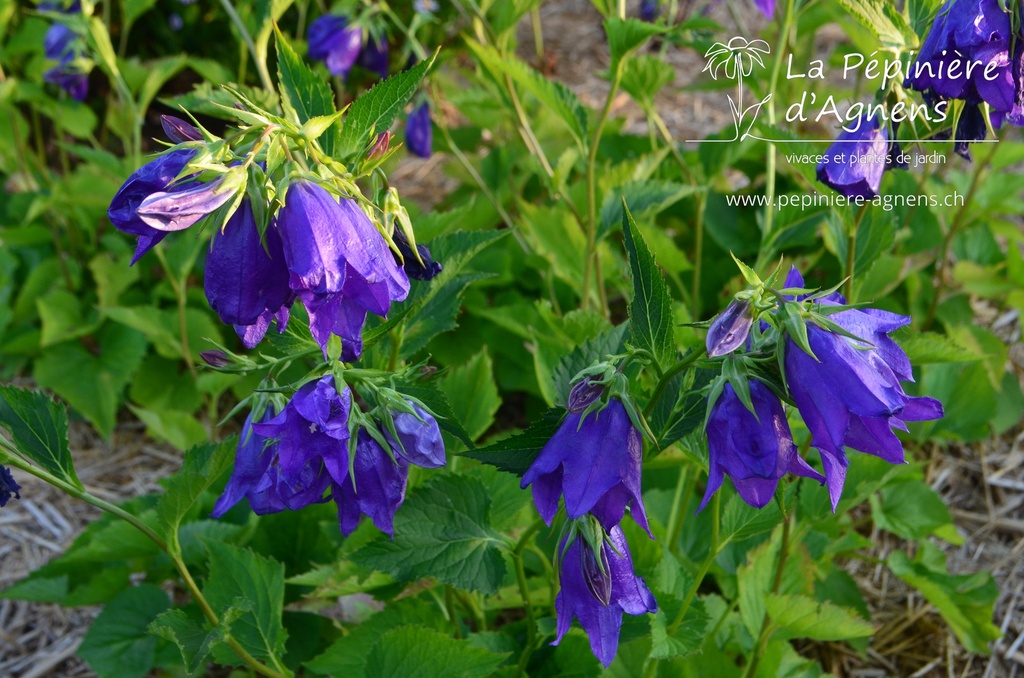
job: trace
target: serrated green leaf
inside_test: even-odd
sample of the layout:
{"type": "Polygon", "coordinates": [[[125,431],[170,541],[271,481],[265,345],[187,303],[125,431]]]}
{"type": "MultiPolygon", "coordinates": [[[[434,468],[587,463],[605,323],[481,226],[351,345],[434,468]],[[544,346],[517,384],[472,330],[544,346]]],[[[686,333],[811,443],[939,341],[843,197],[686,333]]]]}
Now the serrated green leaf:
{"type": "Polygon", "coordinates": [[[505,545],[502,537],[489,526],[490,500],[483,484],[469,477],[446,475],[433,477],[427,484],[411,493],[395,516],[395,536],[393,541],[383,537],[373,542],[354,554],[353,560],[370,567],[388,572],[403,580],[432,577],[459,588],[493,593],[503,581],[506,567],[499,548],[505,545]]]}
{"type": "Polygon", "coordinates": [[[493,363],[486,347],[465,364],[449,370],[439,382],[439,386],[446,395],[454,411],[458,413],[469,437],[475,441],[489,429],[494,421],[494,416],[502,403],[493,374],[493,363]]]}
{"type": "Polygon", "coordinates": [[[653,36],[664,33],[666,29],[654,23],[644,21],[634,18],[621,19],[617,17],[612,17],[603,22],[608,41],[611,57],[611,70],[615,69],[622,59],[640,47],[653,36]]]}
{"type": "Polygon", "coordinates": [[[383,636],[369,653],[366,663],[366,676],[416,676],[420,678],[447,678],[452,675],[466,678],[481,678],[492,674],[505,659],[509,653],[494,653],[482,648],[474,647],[469,641],[456,639],[427,627],[406,626],[390,631],[383,636]]]}
{"type": "Polygon", "coordinates": [[[913,365],[918,365],[932,363],[960,362],[972,362],[982,360],[985,356],[961,346],[952,338],[932,332],[915,332],[908,336],[899,338],[899,343],[913,365]]]}
{"type": "Polygon", "coordinates": [[[361,678],[366,675],[366,662],[370,652],[381,637],[390,630],[401,626],[416,625],[418,629],[433,628],[440,630],[449,627],[437,606],[417,598],[403,598],[391,602],[382,610],[349,631],[347,635],[340,637],[321,654],[305,663],[306,667],[318,674],[351,678],[361,678]]]}
{"type": "Polygon", "coordinates": [[[210,555],[210,573],[202,592],[216,613],[221,617],[231,610],[244,610],[231,625],[231,635],[245,650],[258,659],[269,659],[272,664],[280,666],[280,659],[283,655],[287,634],[282,624],[284,593],[284,564],[258,555],[250,550],[214,541],[206,541],[210,555]]]}
{"type": "Polygon", "coordinates": [[[182,468],[168,482],[166,491],[159,501],[157,511],[164,537],[172,547],[177,541],[176,534],[182,520],[202,493],[215,483],[233,463],[237,437],[232,436],[217,445],[206,445],[194,448],[186,453],[182,468]]]}
{"type": "Polygon", "coordinates": [[[644,108],[653,105],[654,98],[664,87],[673,81],[676,75],[676,70],[671,64],[657,57],[645,55],[637,55],[625,62],[621,82],[622,88],[639,104],[644,108]]]}
{"type": "Polygon", "coordinates": [[[766,609],[773,622],[783,628],[786,635],[795,638],[808,638],[816,640],[831,641],[870,636],[874,633],[874,627],[854,612],[828,602],[821,602],[805,595],[789,595],[769,593],[766,600],[766,609]]]}
{"type": "Polygon", "coordinates": [[[722,542],[729,541],[741,541],[757,535],[769,532],[781,522],[781,515],[777,503],[772,502],[760,509],[750,507],[738,494],[731,497],[724,508],[722,519],[721,536],[722,542]]]}
{"type": "Polygon", "coordinates": [[[79,654],[100,678],[141,678],[147,675],[153,667],[158,639],[146,631],[155,618],[171,606],[166,592],[152,584],[143,584],[125,589],[112,600],[92,623],[78,650],[79,654]]]}
{"type": "Polygon", "coordinates": [[[369,144],[371,134],[375,134],[387,131],[415,93],[437,55],[421,62],[412,68],[392,76],[378,83],[354,102],[344,118],[336,154],[343,156],[358,152],[369,144]]]}
{"type": "MultiPolygon", "coordinates": [[[[275,28],[276,38],[275,43],[278,56],[278,72],[283,100],[286,109],[294,112],[294,118],[298,125],[303,126],[309,121],[324,116],[331,116],[336,113],[334,94],[327,82],[312,71],[295,52],[281,33],[275,28]]],[[[318,144],[329,157],[337,152],[337,133],[333,129],[319,135],[318,144]]]]}
{"type": "MultiPolygon", "coordinates": [[[[920,560],[912,561],[902,551],[893,551],[886,560],[889,569],[901,579],[921,592],[928,601],[935,606],[968,651],[984,654],[989,654],[988,643],[1001,637],[1001,632],[992,622],[995,602],[999,594],[998,588],[990,573],[983,572],[967,575],[951,575],[943,567],[941,572],[920,560]]],[[[929,549],[938,549],[927,542],[922,542],[918,558],[928,554],[929,549]]]]}
{"type": "Polygon", "coordinates": [[[639,180],[629,182],[609,192],[601,208],[600,219],[597,235],[599,240],[609,233],[613,227],[623,222],[623,201],[628,205],[631,212],[635,215],[649,214],[653,216],[683,198],[695,192],[695,187],[668,181],[654,180],[639,180]]]}
{"type": "Polygon", "coordinates": [[[175,608],[164,612],[157,616],[149,627],[149,633],[175,644],[179,648],[186,673],[190,676],[197,675],[215,643],[222,642],[229,627],[225,622],[210,631],[205,630],[199,622],[190,618],[183,610],[175,608]]]}
{"type": "Polygon", "coordinates": [[[872,510],[872,516],[876,526],[909,540],[922,539],[932,534],[941,527],[950,524],[952,520],[944,500],[926,484],[919,479],[891,484],[883,489],[880,493],[869,498],[872,510]]]}
{"type": "Polygon", "coordinates": [[[491,72],[494,77],[506,75],[518,85],[536,97],[542,105],[555,114],[564,122],[581,152],[585,152],[588,146],[586,138],[586,113],[575,94],[568,88],[560,83],[549,80],[514,56],[502,56],[493,48],[467,38],[467,46],[484,68],[491,72]]]}
{"type": "Polygon", "coordinates": [[[654,258],[643,239],[628,208],[624,205],[622,229],[630,267],[630,277],[633,294],[628,307],[631,335],[636,346],[650,351],[659,367],[663,370],[668,368],[676,358],[671,298],[654,258]]]}
{"type": "Polygon", "coordinates": [[[104,437],[110,438],[122,392],[144,356],[146,347],[145,338],[131,329],[116,324],[106,323],[95,336],[98,346],[94,353],[78,342],[66,342],[47,348],[36,361],[34,376],[41,387],[53,390],[87,418],[104,437]],[[68,365],[75,365],[75,370],[69,370],[68,365]]]}
{"type": "Polygon", "coordinates": [[[917,45],[918,38],[894,5],[883,0],[838,0],[838,4],[844,7],[850,14],[875,35],[884,46],[889,47],[909,48],[917,45]]]}
{"type": "Polygon", "coordinates": [[[43,393],[7,386],[0,386],[0,427],[9,433],[15,448],[26,457],[55,476],[79,488],[83,487],[75,472],[69,448],[67,414],[64,408],[43,393]]]}
{"type": "Polygon", "coordinates": [[[474,450],[463,455],[519,476],[523,475],[560,425],[565,410],[559,408],[548,410],[540,419],[533,421],[526,430],[509,436],[484,447],[474,450]]]}
{"type": "Polygon", "coordinates": [[[709,619],[702,600],[694,598],[677,626],[676,621],[683,602],[689,595],[694,585],[693,578],[689,575],[675,556],[666,549],[656,569],[651,584],[659,604],[657,613],[650,617],[651,639],[651,657],[658,659],[669,659],[688,655],[699,650],[703,644],[707,623],[709,619]]]}

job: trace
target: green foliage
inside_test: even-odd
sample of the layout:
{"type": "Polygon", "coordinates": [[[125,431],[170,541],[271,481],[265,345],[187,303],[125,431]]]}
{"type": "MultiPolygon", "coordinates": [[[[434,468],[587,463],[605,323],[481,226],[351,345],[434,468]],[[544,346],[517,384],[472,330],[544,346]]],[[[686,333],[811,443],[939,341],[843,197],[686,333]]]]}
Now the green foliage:
{"type": "Polygon", "coordinates": [[[80,489],[82,485],[75,472],[68,444],[67,415],[64,408],[42,393],[12,387],[0,386],[0,427],[7,431],[16,450],[60,480],[80,489]]]}
{"type": "Polygon", "coordinates": [[[503,581],[507,568],[500,552],[506,541],[488,525],[491,501],[483,484],[469,477],[449,475],[436,477],[410,495],[395,518],[395,539],[379,538],[354,554],[355,560],[363,565],[388,572],[404,580],[432,577],[450,585],[465,589],[493,593],[503,581]]]}
{"type": "Polygon", "coordinates": [[[154,619],[169,608],[170,602],[165,592],[153,584],[142,584],[124,590],[110,601],[90,627],[78,650],[79,654],[101,678],[112,677],[141,678],[151,671],[156,661],[158,638],[146,634],[146,630],[154,619]]]}
{"type": "Polygon", "coordinates": [[[639,232],[628,207],[624,206],[622,228],[630,265],[630,277],[633,293],[629,306],[631,336],[638,346],[649,351],[657,365],[664,369],[672,363],[676,353],[673,339],[671,300],[663,279],[651,253],[639,232]]]}

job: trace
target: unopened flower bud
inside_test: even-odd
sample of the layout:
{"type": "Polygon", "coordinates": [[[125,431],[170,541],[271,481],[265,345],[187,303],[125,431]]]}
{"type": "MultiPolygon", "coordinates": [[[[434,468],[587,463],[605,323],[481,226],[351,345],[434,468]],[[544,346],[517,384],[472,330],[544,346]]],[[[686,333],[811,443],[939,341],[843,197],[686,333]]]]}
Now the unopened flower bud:
{"type": "Polygon", "coordinates": [[[706,338],[707,355],[712,358],[728,354],[735,350],[745,342],[753,322],[753,317],[750,311],[750,302],[746,300],[735,300],[713,321],[706,338]]]}
{"type": "Polygon", "coordinates": [[[161,115],[161,124],[165,134],[169,140],[175,143],[181,143],[189,141],[203,141],[202,135],[196,127],[181,119],[174,116],[166,115],[161,115]]]}
{"type": "Polygon", "coordinates": [[[573,386],[568,396],[566,408],[570,413],[577,414],[584,412],[591,405],[600,398],[606,388],[602,385],[592,384],[590,376],[585,378],[573,386]]]}
{"type": "Polygon", "coordinates": [[[374,144],[367,155],[367,158],[372,160],[382,156],[388,151],[391,135],[389,130],[378,134],[374,144]]]}
{"type": "Polygon", "coordinates": [[[607,554],[603,544],[597,554],[585,539],[578,537],[581,542],[579,550],[580,556],[580,565],[584,581],[591,594],[604,606],[609,605],[612,593],[611,569],[607,554]]]}
{"type": "Polygon", "coordinates": [[[206,363],[212,367],[217,368],[227,367],[232,362],[228,355],[222,351],[218,350],[200,351],[200,356],[206,363]]]}

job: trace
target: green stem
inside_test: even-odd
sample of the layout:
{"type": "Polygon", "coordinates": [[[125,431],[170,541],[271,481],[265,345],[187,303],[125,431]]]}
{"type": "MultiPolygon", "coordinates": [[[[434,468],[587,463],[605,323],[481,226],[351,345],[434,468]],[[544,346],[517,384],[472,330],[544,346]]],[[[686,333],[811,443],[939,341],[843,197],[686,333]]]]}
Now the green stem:
{"type": "Polygon", "coordinates": [[[445,606],[449,619],[453,626],[454,634],[457,639],[463,639],[463,634],[459,616],[457,613],[454,589],[450,586],[445,586],[445,606]]]}
{"type": "Polygon", "coordinates": [[[845,272],[847,279],[843,289],[848,303],[854,303],[853,293],[853,289],[855,269],[855,257],[857,232],[868,207],[869,203],[865,202],[859,209],[853,225],[848,234],[846,265],[845,272]]]}
{"type": "Polygon", "coordinates": [[[516,574],[518,586],[527,619],[527,643],[517,665],[516,677],[524,675],[526,667],[533,652],[536,639],[536,620],[533,608],[530,600],[528,584],[526,578],[523,560],[523,553],[533,535],[544,526],[543,520],[537,520],[525,531],[516,544],[512,553],[516,574]]]}
{"type": "MultiPolygon", "coordinates": [[[[777,594],[780,590],[786,562],[788,558],[789,540],[791,525],[791,517],[784,514],[783,529],[776,569],[771,591],[772,594],[777,594]]],[[[751,662],[743,674],[745,678],[752,678],[756,675],[756,671],[772,631],[770,618],[766,611],[762,621],[751,662]]]]}
{"type": "Polygon", "coordinates": [[[161,246],[157,245],[153,250],[159,260],[176,297],[182,355],[187,367],[194,378],[198,376],[191,352],[188,337],[188,326],[186,313],[187,307],[187,299],[184,281],[177,280],[168,262],[161,246]]]}
{"type": "MultiPolygon", "coordinates": [[[[766,197],[764,223],[764,229],[762,233],[762,241],[766,241],[771,234],[774,214],[774,201],[776,186],[776,148],[774,144],[769,143],[766,167],[766,197]]],[[[788,0],[776,50],[776,57],[770,79],[769,92],[776,93],[783,59],[783,52],[789,39],[794,17],[794,0],[788,0]]],[[[768,102],[768,118],[771,125],[776,123],[774,98],[768,102]]]]}
{"type": "MultiPolygon", "coordinates": [[[[716,557],[718,556],[722,546],[719,542],[720,502],[721,492],[716,492],[711,503],[711,514],[712,536],[707,555],[699,570],[694,582],[682,603],[676,615],[666,630],[666,634],[670,637],[676,632],[684,620],[685,616],[716,557]]],[[[644,672],[645,678],[652,678],[657,674],[658,659],[650,659],[644,672]]]]}
{"type": "MultiPolygon", "coordinates": [[[[36,477],[54,486],[68,494],[125,521],[137,529],[170,556],[186,587],[210,624],[215,627],[219,624],[219,619],[206,600],[181,557],[177,545],[170,545],[150,527],[133,515],[121,508],[95,496],[85,490],[23,460],[15,450],[11,449],[6,441],[0,441],[0,448],[8,454],[2,455],[4,462],[36,477]]],[[[230,636],[226,636],[224,640],[253,671],[269,678],[287,678],[287,673],[265,666],[255,659],[230,636]]]]}
{"type": "Polygon", "coordinates": [[[231,0],[220,0],[231,21],[239,32],[251,56],[258,73],[262,86],[269,92],[274,92],[274,86],[265,62],[260,59],[253,40],[244,23],[236,11],[231,0]]]}
{"type": "Polygon", "coordinates": [[[998,148],[998,143],[993,143],[989,152],[986,156],[975,168],[969,188],[964,200],[964,204],[954,217],[953,221],[944,237],[940,254],[937,260],[938,270],[938,279],[936,283],[933,297],[922,330],[928,330],[933,324],[942,289],[946,282],[946,261],[949,255],[952,239],[964,224],[974,196],[980,184],[981,175],[991,162],[998,148]]]}
{"type": "Polygon", "coordinates": [[[545,54],[543,35],[543,31],[540,13],[539,3],[530,10],[531,18],[531,23],[536,56],[539,66],[543,65],[544,54],[545,54]]]}
{"type": "Polygon", "coordinates": [[[679,475],[673,497],[669,520],[666,531],[668,538],[667,544],[670,551],[675,553],[677,549],[682,527],[682,499],[690,493],[684,489],[688,486],[692,486],[694,479],[688,471],[687,465],[680,465],[679,475]]]}
{"type": "MultiPolygon", "coordinates": [[[[611,85],[596,124],[588,153],[586,182],[587,182],[588,217],[586,234],[587,243],[584,273],[582,309],[589,308],[591,282],[594,274],[596,253],[597,217],[596,194],[596,167],[601,137],[620,85],[622,75],[621,60],[612,74],[611,85]]],[[[608,310],[606,305],[602,304],[601,312],[607,315],[608,310]]],[[[605,283],[599,278],[596,282],[599,287],[605,283]]],[[[598,296],[599,300],[603,298],[603,294],[599,292],[598,296]]]]}
{"type": "Polygon", "coordinates": [[[672,379],[699,359],[706,355],[706,348],[692,351],[670,368],[662,374],[660,379],[650,400],[644,410],[644,417],[649,416],[667,388],[672,379]]]}

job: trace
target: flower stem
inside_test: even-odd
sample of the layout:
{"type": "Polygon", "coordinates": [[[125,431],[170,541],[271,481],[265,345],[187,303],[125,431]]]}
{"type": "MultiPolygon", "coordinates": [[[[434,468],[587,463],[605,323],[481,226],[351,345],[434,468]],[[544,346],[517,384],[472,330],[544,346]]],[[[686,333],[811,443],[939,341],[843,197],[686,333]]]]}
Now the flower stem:
{"type": "Polygon", "coordinates": [[[259,56],[252,38],[245,25],[236,11],[231,0],[220,0],[231,21],[239,32],[253,60],[262,85],[269,92],[274,92],[274,86],[265,62],[259,56]]]}
{"type": "Polygon", "coordinates": [[[543,520],[537,520],[522,534],[512,552],[519,591],[521,596],[527,620],[527,642],[516,669],[516,677],[525,675],[525,669],[533,652],[536,639],[536,620],[533,608],[530,600],[528,584],[526,578],[523,560],[523,552],[536,532],[544,526],[543,520]]]}
{"type": "MultiPolygon", "coordinates": [[[[163,551],[170,556],[186,587],[210,624],[215,627],[219,625],[219,619],[201,592],[181,556],[175,535],[174,544],[169,544],[148,525],[135,516],[121,508],[95,496],[82,487],[77,486],[25,461],[7,442],[0,439],[0,460],[56,487],[72,497],[79,499],[130,524],[152,541],[163,551]]],[[[268,678],[287,678],[290,674],[280,666],[276,669],[265,666],[253,657],[229,634],[223,639],[239,657],[255,672],[268,678]]]]}
{"type": "MultiPolygon", "coordinates": [[[[596,250],[597,244],[596,167],[600,140],[620,85],[622,74],[621,60],[613,71],[611,84],[602,109],[599,115],[590,144],[586,170],[588,217],[586,233],[587,239],[583,285],[582,309],[589,308],[591,282],[594,276],[595,266],[600,274],[600,263],[595,261],[597,254],[596,250]]],[[[607,315],[607,306],[604,302],[603,279],[597,279],[596,283],[599,289],[598,298],[601,305],[601,312],[607,315]]]]}
{"type": "MultiPolygon", "coordinates": [[[[783,528],[779,553],[777,557],[776,569],[771,590],[771,594],[777,594],[781,587],[785,566],[788,558],[789,540],[792,520],[792,516],[783,512],[783,528]]],[[[753,678],[756,674],[758,665],[772,632],[772,627],[769,615],[765,612],[752,656],[752,660],[743,674],[744,678],[753,678]]]]}
{"type": "Polygon", "coordinates": [[[857,232],[865,214],[869,203],[865,202],[859,209],[854,222],[848,236],[846,266],[845,272],[847,279],[844,288],[844,294],[848,303],[853,303],[853,282],[855,270],[855,256],[857,232]]]}
{"type": "MultiPolygon", "coordinates": [[[[774,144],[769,143],[766,165],[766,183],[765,188],[766,196],[764,220],[764,229],[762,233],[762,243],[766,243],[771,234],[773,222],[776,181],[776,148],[774,144]]],[[[776,92],[780,75],[783,58],[783,52],[789,39],[794,17],[794,0],[787,0],[786,7],[776,49],[776,58],[773,65],[769,86],[769,92],[776,92]]],[[[768,114],[769,124],[774,125],[776,121],[774,96],[768,103],[768,114]]]]}

